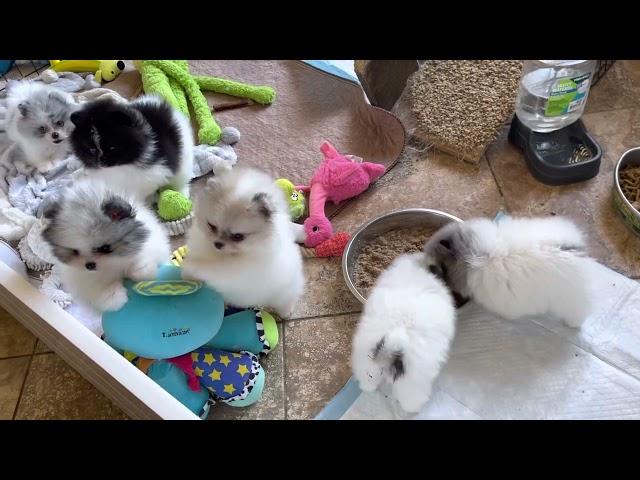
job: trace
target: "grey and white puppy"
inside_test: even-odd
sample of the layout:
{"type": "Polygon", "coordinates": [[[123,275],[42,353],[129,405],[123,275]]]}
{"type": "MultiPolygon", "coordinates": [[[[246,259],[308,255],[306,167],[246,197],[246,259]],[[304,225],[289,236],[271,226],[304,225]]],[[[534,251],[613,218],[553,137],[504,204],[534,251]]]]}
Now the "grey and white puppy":
{"type": "Polygon", "coordinates": [[[5,126],[7,137],[19,147],[26,162],[42,172],[49,170],[54,166],[56,162],[64,158],[70,153],[69,136],[74,127],[69,116],[78,108],[72,96],[58,89],[37,82],[21,81],[12,83],[9,87],[6,102],[7,108],[5,126]]]}
{"type": "Polygon", "coordinates": [[[78,302],[88,305],[99,311],[118,310],[127,302],[127,293],[122,282],[125,277],[137,281],[154,279],[158,266],[169,259],[170,247],[166,233],[151,210],[133,197],[118,193],[101,183],[83,180],[65,190],[57,201],[50,202],[44,209],[44,216],[49,220],[43,236],[50,246],[53,254],[57,259],[63,288],[71,293],[78,302]]]}

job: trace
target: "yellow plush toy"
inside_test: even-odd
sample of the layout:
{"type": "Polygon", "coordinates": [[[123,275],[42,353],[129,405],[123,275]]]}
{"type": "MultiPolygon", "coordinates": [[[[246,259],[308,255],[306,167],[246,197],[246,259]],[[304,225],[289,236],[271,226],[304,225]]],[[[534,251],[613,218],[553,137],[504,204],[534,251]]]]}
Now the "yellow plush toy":
{"type": "Polygon", "coordinates": [[[124,69],[126,64],[121,60],[50,60],[50,64],[52,69],[57,72],[89,72],[94,73],[96,81],[100,83],[103,81],[108,82],[114,80],[124,69]]]}

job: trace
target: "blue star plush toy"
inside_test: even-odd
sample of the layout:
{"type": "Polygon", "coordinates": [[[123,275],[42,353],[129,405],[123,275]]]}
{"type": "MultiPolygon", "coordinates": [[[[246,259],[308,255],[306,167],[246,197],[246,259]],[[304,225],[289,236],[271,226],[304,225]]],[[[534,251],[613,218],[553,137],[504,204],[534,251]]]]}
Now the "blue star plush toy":
{"type": "Polygon", "coordinates": [[[182,280],[180,267],[173,265],[162,265],[154,280],[138,282],[126,280],[124,284],[128,291],[128,301],[118,312],[104,312],[102,320],[105,341],[121,353],[197,415],[206,416],[209,403],[220,401],[236,406],[247,406],[259,400],[265,383],[265,375],[257,356],[267,354],[279,341],[276,321],[268,312],[251,309],[244,310],[225,308],[221,295],[201,282],[182,280]]]}

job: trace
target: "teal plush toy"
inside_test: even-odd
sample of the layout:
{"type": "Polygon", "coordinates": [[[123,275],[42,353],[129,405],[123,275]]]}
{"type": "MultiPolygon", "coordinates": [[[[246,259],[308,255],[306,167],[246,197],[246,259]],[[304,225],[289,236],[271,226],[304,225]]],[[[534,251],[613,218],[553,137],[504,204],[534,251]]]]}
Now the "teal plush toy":
{"type": "Polygon", "coordinates": [[[256,355],[265,354],[278,343],[278,332],[275,320],[268,312],[256,310],[225,309],[221,296],[201,282],[182,280],[180,267],[173,265],[162,265],[155,280],[139,282],[125,281],[129,299],[123,308],[116,312],[104,312],[102,320],[105,341],[176,398],[194,413],[202,418],[206,417],[210,403],[221,401],[234,406],[247,406],[259,400],[265,383],[265,375],[256,355]]]}

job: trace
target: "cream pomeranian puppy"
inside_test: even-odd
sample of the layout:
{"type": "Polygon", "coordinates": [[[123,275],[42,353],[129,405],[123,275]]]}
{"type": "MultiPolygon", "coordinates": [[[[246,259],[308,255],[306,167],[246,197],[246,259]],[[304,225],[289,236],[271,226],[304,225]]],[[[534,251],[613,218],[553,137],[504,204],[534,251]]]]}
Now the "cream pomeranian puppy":
{"type": "Polygon", "coordinates": [[[183,277],[204,281],[221,294],[226,302],[237,307],[272,307],[279,316],[289,318],[304,289],[304,278],[301,252],[295,241],[298,231],[290,220],[286,200],[283,193],[266,173],[252,168],[236,168],[209,179],[204,189],[196,195],[194,206],[195,220],[187,235],[187,246],[188,252],[183,265],[183,277]]]}

